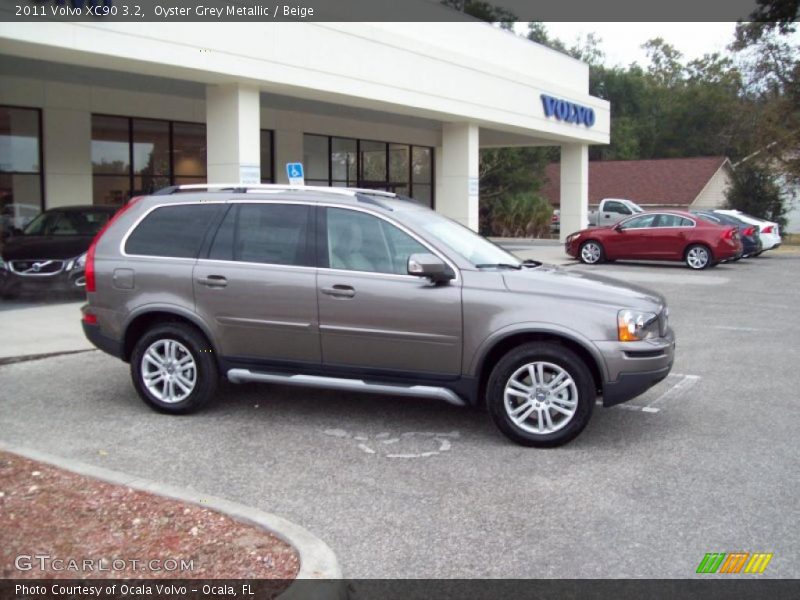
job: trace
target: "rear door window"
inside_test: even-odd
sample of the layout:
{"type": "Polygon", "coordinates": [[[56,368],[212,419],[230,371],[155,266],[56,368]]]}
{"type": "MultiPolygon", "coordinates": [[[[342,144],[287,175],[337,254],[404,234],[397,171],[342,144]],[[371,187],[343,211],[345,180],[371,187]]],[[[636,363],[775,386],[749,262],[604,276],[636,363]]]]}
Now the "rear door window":
{"type": "Polygon", "coordinates": [[[296,266],[313,266],[312,225],[313,210],[311,206],[273,203],[241,203],[233,206],[226,216],[216,234],[208,255],[209,259],[296,266]]]}
{"type": "Polygon", "coordinates": [[[220,204],[187,204],[160,207],[150,212],[129,236],[125,246],[125,253],[133,255],[184,258],[193,258],[197,257],[206,234],[215,217],[224,206],[220,204]]]}
{"type": "Polygon", "coordinates": [[[663,214],[658,216],[656,227],[689,227],[693,225],[692,221],[679,215],[663,214]]]}

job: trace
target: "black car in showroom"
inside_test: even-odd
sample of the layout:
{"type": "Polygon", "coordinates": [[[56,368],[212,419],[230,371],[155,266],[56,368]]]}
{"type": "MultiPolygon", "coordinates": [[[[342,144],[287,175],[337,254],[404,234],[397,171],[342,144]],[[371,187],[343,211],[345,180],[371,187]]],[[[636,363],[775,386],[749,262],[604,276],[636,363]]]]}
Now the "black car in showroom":
{"type": "Polygon", "coordinates": [[[41,213],[22,230],[17,230],[6,241],[0,257],[0,296],[5,299],[15,298],[21,291],[34,290],[71,291],[82,292],[85,284],[84,268],[86,253],[93,239],[116,211],[117,207],[89,205],[54,208],[41,213]]]}

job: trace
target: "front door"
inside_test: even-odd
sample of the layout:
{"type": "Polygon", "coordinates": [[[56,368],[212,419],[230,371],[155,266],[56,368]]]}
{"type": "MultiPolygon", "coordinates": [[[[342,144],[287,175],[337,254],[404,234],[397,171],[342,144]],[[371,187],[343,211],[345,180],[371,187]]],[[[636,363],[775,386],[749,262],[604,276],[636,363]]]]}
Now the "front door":
{"type": "Polygon", "coordinates": [[[426,279],[406,274],[409,254],[431,251],[408,233],[385,219],[360,210],[344,208],[320,208],[318,248],[319,253],[318,296],[323,363],[326,367],[359,370],[367,373],[377,371],[405,376],[424,375],[454,377],[460,375],[462,344],[461,279],[442,285],[433,285],[426,279]]]}
{"type": "Polygon", "coordinates": [[[194,286],[197,311],[214,329],[220,353],[225,357],[265,364],[304,363],[319,365],[320,359],[313,239],[313,207],[300,204],[258,202],[233,204],[218,229],[206,257],[199,259],[194,269],[194,286]]]}
{"type": "Polygon", "coordinates": [[[655,250],[652,241],[653,226],[656,214],[643,214],[628,219],[620,223],[612,234],[604,239],[607,257],[614,259],[645,259],[652,258],[655,250]]]}

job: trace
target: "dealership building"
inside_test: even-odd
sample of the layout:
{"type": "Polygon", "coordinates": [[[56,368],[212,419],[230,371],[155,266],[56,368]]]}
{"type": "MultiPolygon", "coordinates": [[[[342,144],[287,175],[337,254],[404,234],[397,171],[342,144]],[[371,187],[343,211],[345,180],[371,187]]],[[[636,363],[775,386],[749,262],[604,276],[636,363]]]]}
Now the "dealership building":
{"type": "Polygon", "coordinates": [[[188,183],[287,183],[286,163],[303,162],[306,184],[384,189],[405,193],[476,230],[478,225],[479,149],[512,146],[560,146],[561,231],[574,231],[587,223],[588,145],[609,143],[610,119],[609,103],[589,95],[589,73],[587,64],[482,22],[396,23],[105,23],[98,19],[70,23],[43,21],[0,24],[0,203],[41,208],[80,204],[122,204],[131,196],[169,185],[188,183]]]}

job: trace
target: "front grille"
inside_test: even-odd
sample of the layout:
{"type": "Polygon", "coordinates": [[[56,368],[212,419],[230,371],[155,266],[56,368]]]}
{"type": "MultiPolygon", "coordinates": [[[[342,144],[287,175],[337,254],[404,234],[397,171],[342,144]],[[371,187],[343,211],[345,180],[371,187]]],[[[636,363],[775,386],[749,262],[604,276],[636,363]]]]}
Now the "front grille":
{"type": "Polygon", "coordinates": [[[16,260],[10,261],[11,270],[15,273],[22,276],[51,276],[60,273],[63,269],[64,265],[64,261],[58,260],[37,259],[33,260],[16,260]]]}

